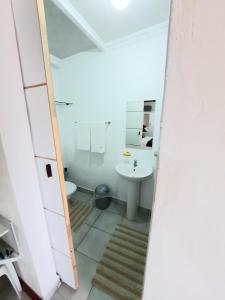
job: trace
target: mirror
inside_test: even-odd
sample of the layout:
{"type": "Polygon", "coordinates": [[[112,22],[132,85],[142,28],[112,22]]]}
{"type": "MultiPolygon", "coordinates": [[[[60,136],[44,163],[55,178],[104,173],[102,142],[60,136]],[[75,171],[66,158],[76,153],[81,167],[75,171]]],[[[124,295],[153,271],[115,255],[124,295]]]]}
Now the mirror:
{"type": "Polygon", "coordinates": [[[154,123],[155,117],[155,108],[156,100],[146,100],[144,101],[133,101],[127,102],[126,109],[126,147],[131,148],[147,149],[151,149],[153,144],[154,123]]]}

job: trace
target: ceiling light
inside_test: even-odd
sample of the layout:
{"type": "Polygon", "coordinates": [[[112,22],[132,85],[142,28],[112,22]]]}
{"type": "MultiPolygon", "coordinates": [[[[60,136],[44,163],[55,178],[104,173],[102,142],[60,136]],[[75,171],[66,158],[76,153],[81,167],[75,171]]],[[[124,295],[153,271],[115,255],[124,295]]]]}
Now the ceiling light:
{"type": "Polygon", "coordinates": [[[115,8],[118,10],[122,10],[128,7],[128,6],[130,2],[130,0],[111,0],[112,4],[114,7],[115,8]]]}

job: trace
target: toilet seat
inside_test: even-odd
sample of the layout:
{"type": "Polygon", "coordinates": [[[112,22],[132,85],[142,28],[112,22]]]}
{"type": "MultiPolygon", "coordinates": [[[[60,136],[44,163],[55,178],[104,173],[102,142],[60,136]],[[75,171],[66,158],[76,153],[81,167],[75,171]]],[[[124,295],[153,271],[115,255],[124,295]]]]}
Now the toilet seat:
{"type": "Polygon", "coordinates": [[[67,181],[65,181],[65,182],[67,197],[69,197],[74,193],[76,192],[77,188],[77,187],[74,183],[67,181]]]}

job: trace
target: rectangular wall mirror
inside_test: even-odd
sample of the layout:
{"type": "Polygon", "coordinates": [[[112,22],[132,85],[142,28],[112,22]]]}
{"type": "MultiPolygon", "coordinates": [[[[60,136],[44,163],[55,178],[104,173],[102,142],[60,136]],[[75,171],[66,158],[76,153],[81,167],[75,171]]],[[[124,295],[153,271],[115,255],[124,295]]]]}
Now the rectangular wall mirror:
{"type": "Polygon", "coordinates": [[[146,100],[142,101],[131,101],[127,102],[126,109],[126,147],[128,148],[151,149],[153,144],[153,139],[155,115],[155,108],[156,100],[146,100]]]}

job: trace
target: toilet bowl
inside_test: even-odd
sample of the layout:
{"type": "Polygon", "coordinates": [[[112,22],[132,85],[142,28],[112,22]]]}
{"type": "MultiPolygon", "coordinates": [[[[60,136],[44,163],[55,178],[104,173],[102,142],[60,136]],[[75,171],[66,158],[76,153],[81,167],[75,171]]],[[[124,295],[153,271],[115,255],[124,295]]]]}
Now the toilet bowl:
{"type": "Polygon", "coordinates": [[[68,200],[76,191],[77,189],[77,187],[74,183],[67,181],[65,181],[66,191],[68,200]]]}

